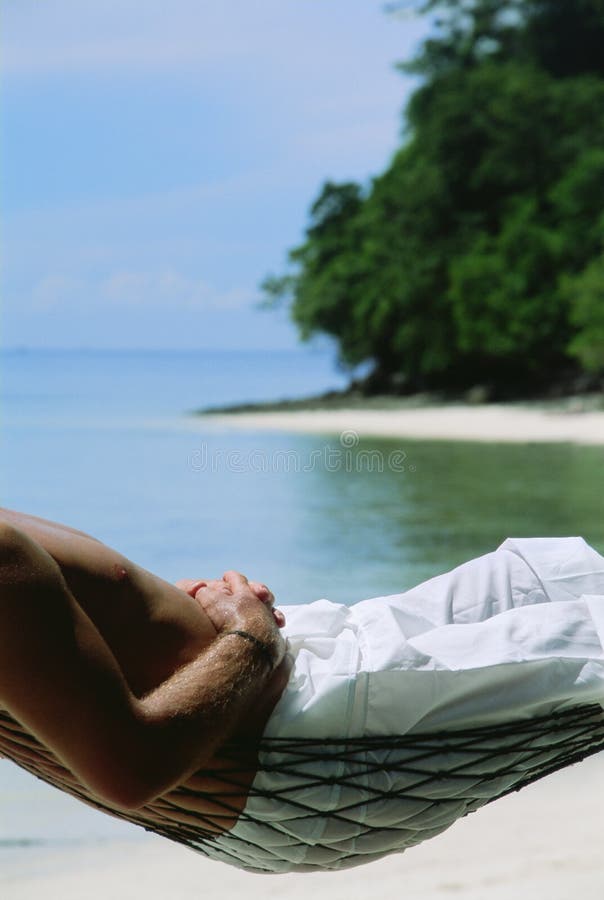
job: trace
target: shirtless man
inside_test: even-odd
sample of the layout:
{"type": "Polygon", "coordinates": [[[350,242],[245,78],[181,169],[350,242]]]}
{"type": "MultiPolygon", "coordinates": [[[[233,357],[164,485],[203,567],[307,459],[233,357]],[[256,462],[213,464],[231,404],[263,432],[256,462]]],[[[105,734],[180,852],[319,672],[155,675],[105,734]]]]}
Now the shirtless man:
{"type": "Polygon", "coordinates": [[[255,872],[308,871],[345,868],[410,847],[445,830],[462,815],[604,746],[604,558],[581,538],[509,538],[495,550],[405,592],[344,606],[324,599],[286,608],[294,667],[280,630],[286,623],[268,588],[232,571],[216,581],[183,581],[172,587],[84,534],[34,518],[4,511],[0,516],[0,752],[49,782],[91,804],[221,860],[255,872]]]}
{"type": "MultiPolygon", "coordinates": [[[[248,753],[242,764],[242,781],[250,785],[254,776],[254,746],[286,684],[293,664],[279,629],[286,623],[269,589],[231,570],[221,580],[183,581],[174,586],[139,567],[96,540],[80,532],[38,518],[4,510],[0,512],[0,709],[7,713],[0,725],[0,750],[62,788],[96,804],[133,818],[135,810],[162,810],[162,799],[194,777],[198,770],[220,769],[220,749],[227,739],[237,738],[248,753]]],[[[228,828],[245,804],[245,796],[234,796],[230,816],[207,800],[200,812],[209,815],[209,826],[219,831],[228,828]]]]}

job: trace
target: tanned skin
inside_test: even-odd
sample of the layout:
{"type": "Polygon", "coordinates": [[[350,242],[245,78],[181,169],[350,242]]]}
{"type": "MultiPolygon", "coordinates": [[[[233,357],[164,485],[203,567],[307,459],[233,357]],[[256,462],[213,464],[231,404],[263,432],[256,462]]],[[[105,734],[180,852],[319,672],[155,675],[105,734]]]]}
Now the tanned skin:
{"type": "Polygon", "coordinates": [[[135,810],[151,804],[220,758],[220,747],[232,737],[257,739],[288,681],[292,663],[280,630],[285,620],[268,588],[232,570],[215,580],[187,580],[171,585],[82,532],[6,509],[0,512],[0,706],[41,743],[91,796],[120,810],[135,810]],[[226,632],[244,630],[262,642],[270,657],[253,642],[226,632]]]}

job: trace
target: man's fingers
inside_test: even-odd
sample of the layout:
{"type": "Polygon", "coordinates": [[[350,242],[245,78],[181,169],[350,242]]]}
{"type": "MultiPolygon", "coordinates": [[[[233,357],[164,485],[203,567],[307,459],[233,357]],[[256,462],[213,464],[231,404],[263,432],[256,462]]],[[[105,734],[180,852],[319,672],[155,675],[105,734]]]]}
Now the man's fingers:
{"type": "Polygon", "coordinates": [[[175,583],[176,587],[194,597],[196,591],[207,583],[206,581],[198,579],[181,579],[175,583]]]}
{"type": "Polygon", "coordinates": [[[274,608],[272,610],[273,617],[275,622],[279,628],[283,628],[285,626],[286,622],[285,616],[281,610],[274,608]]]}
{"type": "Polygon", "coordinates": [[[216,592],[227,595],[231,595],[232,591],[230,585],[222,579],[211,579],[198,582],[193,597],[200,591],[207,588],[210,592],[216,592]]]}
{"type": "Polygon", "coordinates": [[[181,579],[174,584],[193,598],[200,589],[207,587],[214,589],[223,590],[225,585],[231,591],[247,587],[264,603],[272,607],[275,601],[274,595],[265,584],[255,581],[250,581],[242,574],[234,570],[230,570],[224,573],[223,579],[181,579]]]}
{"type": "Polygon", "coordinates": [[[223,577],[224,583],[225,581],[234,592],[248,587],[248,579],[243,574],[234,570],[230,570],[224,573],[223,577]]]}
{"type": "Polygon", "coordinates": [[[261,601],[273,605],[275,600],[274,596],[268,587],[262,583],[254,581],[249,581],[249,587],[261,601]]]}

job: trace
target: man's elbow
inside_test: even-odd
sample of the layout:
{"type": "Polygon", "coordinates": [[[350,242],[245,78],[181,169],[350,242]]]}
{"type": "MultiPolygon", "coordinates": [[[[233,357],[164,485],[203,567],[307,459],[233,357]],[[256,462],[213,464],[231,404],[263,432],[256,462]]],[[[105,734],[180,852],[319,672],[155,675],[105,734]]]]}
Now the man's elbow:
{"type": "Polygon", "coordinates": [[[124,769],[117,773],[103,773],[87,778],[88,787],[95,798],[103,804],[122,812],[135,812],[147,806],[168,790],[160,780],[143,779],[140,772],[134,771],[129,772],[124,769]]]}
{"type": "Polygon", "coordinates": [[[168,740],[165,734],[159,741],[157,735],[143,731],[137,741],[129,741],[119,747],[108,747],[102,755],[88,761],[92,764],[86,773],[81,772],[82,779],[94,795],[102,802],[121,811],[134,812],[148,805],[183,781],[190,775],[191,761],[178,752],[178,741],[168,740]]]}
{"type": "Polygon", "coordinates": [[[160,795],[159,793],[140,790],[132,786],[107,792],[106,796],[98,798],[105,804],[118,811],[128,813],[134,813],[143,809],[147,806],[160,795]]]}

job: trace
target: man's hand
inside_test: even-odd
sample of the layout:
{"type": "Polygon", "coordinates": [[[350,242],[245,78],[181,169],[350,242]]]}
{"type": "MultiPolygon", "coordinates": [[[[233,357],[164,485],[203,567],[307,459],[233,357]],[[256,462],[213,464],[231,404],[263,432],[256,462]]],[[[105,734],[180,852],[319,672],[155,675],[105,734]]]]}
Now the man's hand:
{"type": "Polygon", "coordinates": [[[232,738],[259,739],[276,704],[286,687],[294,664],[292,655],[286,652],[287,646],[278,630],[285,625],[285,617],[281,611],[274,608],[275,597],[263,583],[250,581],[238,572],[230,571],[225,573],[222,579],[181,581],[176,584],[200,603],[219,633],[226,631],[242,629],[262,640],[269,648],[275,660],[270,678],[261,691],[246,707],[233,734],[232,738]],[[272,622],[267,614],[272,614],[272,622]]]}
{"type": "Polygon", "coordinates": [[[278,667],[283,659],[286,649],[286,644],[279,631],[280,623],[285,621],[282,612],[273,609],[274,596],[267,590],[266,600],[260,600],[244,575],[234,571],[229,571],[224,574],[223,579],[200,583],[194,595],[210,619],[219,634],[239,630],[247,632],[263,643],[273,658],[273,670],[278,667]]]}
{"type": "MultiPolygon", "coordinates": [[[[282,611],[274,607],[275,599],[274,595],[265,584],[255,581],[246,579],[245,576],[241,576],[245,581],[249,589],[255,594],[256,598],[266,605],[270,608],[275,622],[279,628],[284,627],[286,620],[282,611]]],[[[175,586],[194,598],[199,590],[206,587],[220,591],[223,586],[228,586],[228,582],[225,579],[229,573],[225,573],[224,579],[182,579],[176,582],[175,586]]]]}

